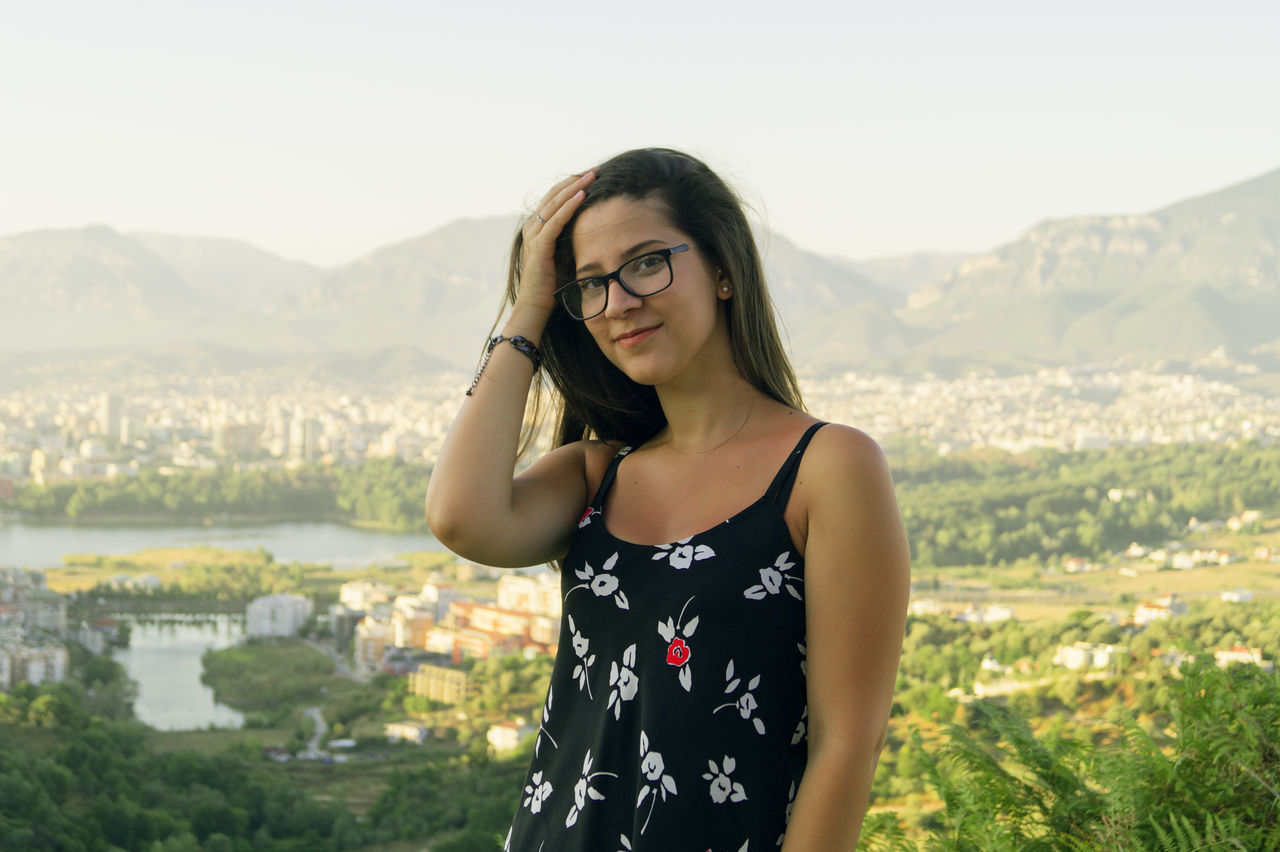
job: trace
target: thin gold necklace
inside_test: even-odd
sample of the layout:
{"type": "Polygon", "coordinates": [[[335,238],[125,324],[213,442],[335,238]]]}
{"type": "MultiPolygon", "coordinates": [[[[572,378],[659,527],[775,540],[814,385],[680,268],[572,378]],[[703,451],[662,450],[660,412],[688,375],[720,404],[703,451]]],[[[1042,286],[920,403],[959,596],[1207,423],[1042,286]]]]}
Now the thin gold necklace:
{"type": "Polygon", "coordinates": [[[741,433],[749,421],[754,409],[755,400],[753,398],[744,419],[734,432],[717,444],[706,449],[694,450],[685,450],[677,448],[670,441],[668,445],[674,452],[684,455],[705,455],[721,448],[729,443],[741,433]]]}

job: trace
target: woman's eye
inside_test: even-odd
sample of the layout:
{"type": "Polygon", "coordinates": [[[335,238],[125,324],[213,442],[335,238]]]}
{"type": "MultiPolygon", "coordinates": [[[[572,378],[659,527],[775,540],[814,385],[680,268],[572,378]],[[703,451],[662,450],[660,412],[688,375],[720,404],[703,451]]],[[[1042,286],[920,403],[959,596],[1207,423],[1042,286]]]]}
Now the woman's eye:
{"type": "Polygon", "coordinates": [[[644,273],[655,271],[664,265],[664,258],[660,255],[654,254],[644,256],[633,262],[633,267],[637,272],[644,273]]]}
{"type": "Polygon", "coordinates": [[[601,278],[590,278],[579,281],[579,288],[582,293],[591,293],[601,291],[605,286],[605,279],[601,278]]]}

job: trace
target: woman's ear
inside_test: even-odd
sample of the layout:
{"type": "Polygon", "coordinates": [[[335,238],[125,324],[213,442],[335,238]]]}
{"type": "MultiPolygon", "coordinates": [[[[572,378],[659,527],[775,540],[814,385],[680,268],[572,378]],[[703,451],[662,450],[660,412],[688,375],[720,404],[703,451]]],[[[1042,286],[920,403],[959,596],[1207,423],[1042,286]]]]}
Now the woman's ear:
{"type": "Polygon", "coordinates": [[[727,300],[731,298],[733,287],[728,277],[723,270],[717,270],[717,297],[722,300],[727,300]]]}

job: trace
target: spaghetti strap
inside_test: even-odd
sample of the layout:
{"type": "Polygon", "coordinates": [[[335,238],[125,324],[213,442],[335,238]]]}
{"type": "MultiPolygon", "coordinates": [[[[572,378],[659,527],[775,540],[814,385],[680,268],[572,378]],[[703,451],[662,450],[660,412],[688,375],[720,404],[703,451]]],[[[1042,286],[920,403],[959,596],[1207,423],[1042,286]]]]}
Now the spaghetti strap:
{"type": "Polygon", "coordinates": [[[602,512],[603,501],[613,482],[619,465],[622,459],[635,449],[631,446],[624,446],[613,458],[588,506],[598,512],[602,512]]]}
{"type": "Polygon", "coordinates": [[[778,472],[766,493],[766,498],[784,505],[788,502],[800,461],[812,437],[827,422],[819,422],[810,426],[803,435],[778,472]]]}

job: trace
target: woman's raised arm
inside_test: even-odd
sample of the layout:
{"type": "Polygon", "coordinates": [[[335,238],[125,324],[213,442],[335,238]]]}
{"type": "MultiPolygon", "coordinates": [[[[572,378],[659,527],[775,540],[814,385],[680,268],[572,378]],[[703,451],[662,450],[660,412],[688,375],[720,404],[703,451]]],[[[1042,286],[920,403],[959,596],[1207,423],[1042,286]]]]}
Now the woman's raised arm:
{"type": "Polygon", "coordinates": [[[525,566],[563,556],[580,512],[586,501],[585,450],[581,443],[558,448],[540,459],[518,477],[513,477],[522,423],[534,367],[532,358],[508,342],[519,335],[537,346],[555,302],[554,246],[557,237],[583,201],[583,191],[595,175],[590,172],[561,181],[548,192],[522,230],[519,292],[502,333],[505,340],[494,347],[472,393],[465,399],[449,431],[430,478],[426,499],[426,517],[433,534],[447,547],[465,558],[496,566],[525,566]]]}

